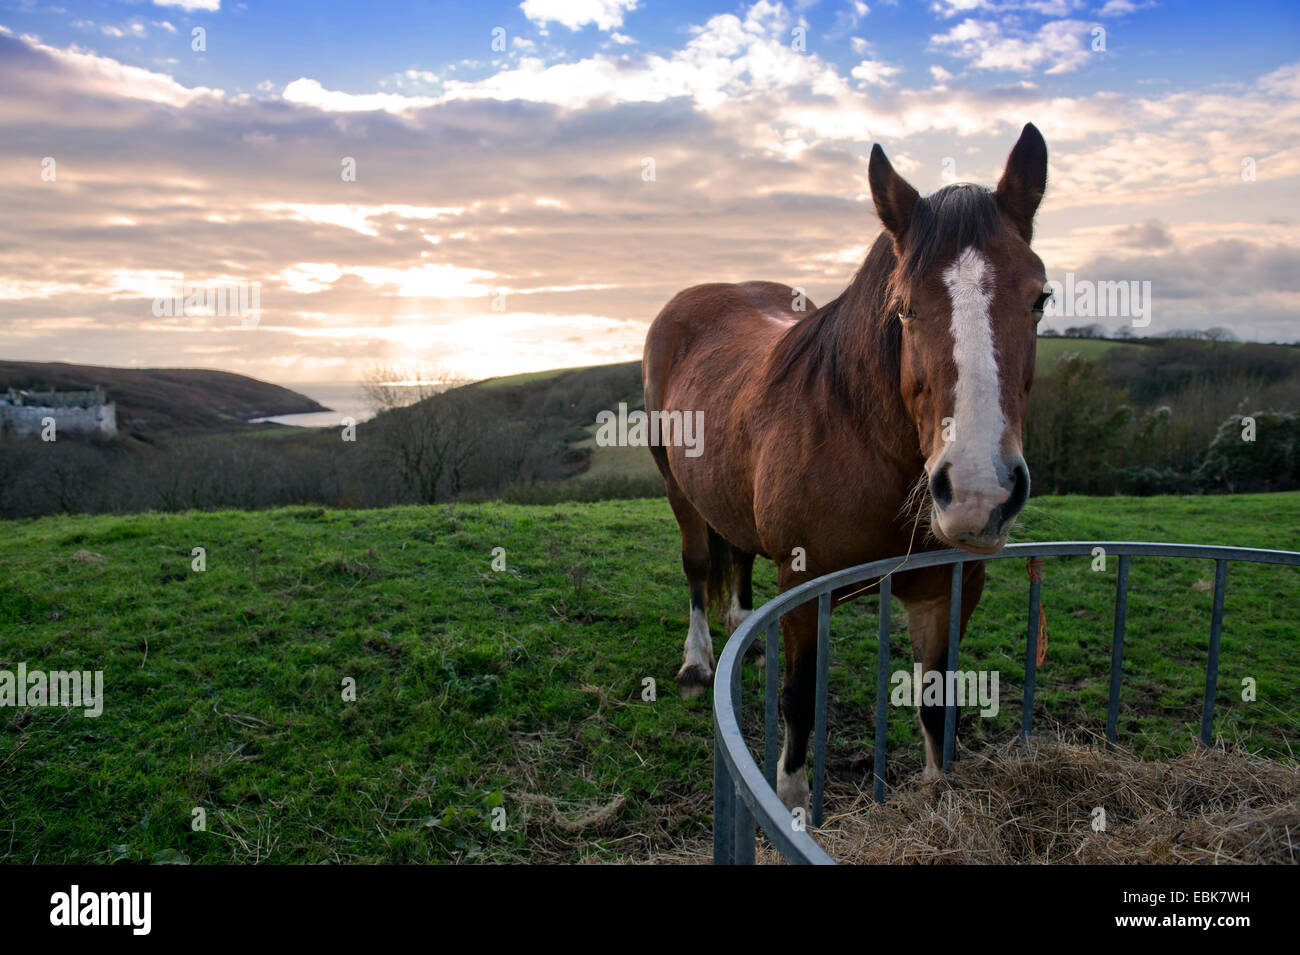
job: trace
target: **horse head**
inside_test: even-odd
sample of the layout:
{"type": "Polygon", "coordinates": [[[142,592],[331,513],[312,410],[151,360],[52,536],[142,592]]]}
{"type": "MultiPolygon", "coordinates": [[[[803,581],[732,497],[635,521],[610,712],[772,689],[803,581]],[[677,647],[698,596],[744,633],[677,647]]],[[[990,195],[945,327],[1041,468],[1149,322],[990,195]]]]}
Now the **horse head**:
{"type": "Polygon", "coordinates": [[[893,243],[897,262],[889,281],[887,321],[901,323],[899,394],[917,433],[931,500],[931,531],[946,544],[982,554],[999,550],[1029,495],[1029,471],[1022,453],[1022,431],[1034,373],[1037,326],[1049,297],[1044,266],[1030,246],[1034,217],[1046,186],[1047,150],[1039,130],[1026,124],[996,189],[957,183],[924,198],[895,171],[878,144],[872,149],[868,177],[876,210],[893,243]]]}

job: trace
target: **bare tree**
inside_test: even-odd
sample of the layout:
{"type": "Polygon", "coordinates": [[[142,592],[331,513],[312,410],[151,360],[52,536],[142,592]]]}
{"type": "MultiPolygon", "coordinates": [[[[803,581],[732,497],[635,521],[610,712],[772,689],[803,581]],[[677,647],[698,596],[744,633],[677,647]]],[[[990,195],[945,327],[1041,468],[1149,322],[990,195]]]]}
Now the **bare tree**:
{"type": "Polygon", "coordinates": [[[469,378],[449,371],[439,363],[419,362],[402,365],[378,363],[363,372],[362,390],[377,416],[374,423],[398,475],[421,502],[434,503],[445,489],[453,497],[465,489],[468,466],[481,445],[483,432],[473,398],[457,393],[457,388],[471,382],[469,378]]]}
{"type": "Polygon", "coordinates": [[[364,396],[376,414],[413,405],[453,388],[470,383],[471,379],[448,370],[438,362],[415,362],[406,364],[380,363],[371,364],[363,373],[361,385],[364,396]]]}

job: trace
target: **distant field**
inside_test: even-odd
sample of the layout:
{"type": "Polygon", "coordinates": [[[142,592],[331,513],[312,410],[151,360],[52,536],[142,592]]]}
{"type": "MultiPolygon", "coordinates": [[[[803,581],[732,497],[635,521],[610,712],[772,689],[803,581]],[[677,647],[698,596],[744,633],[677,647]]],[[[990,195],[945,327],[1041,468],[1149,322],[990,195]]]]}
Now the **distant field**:
{"type": "MultiPolygon", "coordinates": [[[[0,525],[0,668],[103,669],[107,699],[100,719],[53,709],[5,710],[0,718],[0,862],[142,862],[179,855],[194,862],[623,861],[681,849],[707,851],[711,808],[710,696],[683,703],[673,685],[688,620],[676,524],[662,499],[554,506],[466,505],[360,511],[320,509],[46,518],[0,525]],[[192,547],[206,547],[206,571],[191,570],[192,547]],[[195,807],[206,810],[207,831],[190,829],[195,807]],[[657,702],[641,699],[646,678],[657,681],[657,702]],[[343,680],[356,680],[356,702],[342,699],[343,680]],[[489,825],[495,807],[505,808],[505,831],[489,825]],[[504,548],[506,571],[491,568],[495,547],[504,548]]],[[[1137,560],[1133,565],[1120,740],[1147,755],[1191,746],[1199,718],[1213,570],[1211,562],[1137,560]]],[[[1217,731],[1275,757],[1293,751],[1300,680],[1295,569],[1233,567],[1228,582],[1217,731]],[[1258,679],[1258,702],[1240,699],[1244,677],[1258,679]]],[[[1188,498],[1032,499],[1018,536],[1021,540],[1122,538],[1294,547],[1300,539],[1300,494],[1188,498]]],[[[1086,559],[1048,560],[1043,593],[1050,635],[1047,663],[1039,670],[1039,725],[1104,727],[1115,562],[1093,574],[1086,559]]],[[[1023,562],[993,564],[989,588],[963,647],[963,663],[1002,673],[1002,713],[994,721],[963,717],[964,746],[1005,738],[1017,731],[1027,584],[1023,562]]],[[[870,770],[875,653],[870,602],[835,612],[829,773],[861,780],[870,770]]],[[[915,716],[895,710],[890,720],[891,785],[906,785],[920,765],[915,716]]],[[[774,572],[757,567],[757,599],[774,595],[774,572]]],[[[746,694],[755,699],[762,671],[749,669],[746,694]]],[[[897,640],[893,668],[911,666],[897,640]]]]}
{"type": "Polygon", "coordinates": [[[1122,348],[1145,347],[1130,343],[1101,339],[1049,338],[1039,337],[1037,341],[1036,362],[1036,373],[1047,374],[1058,359],[1064,354],[1070,352],[1078,353],[1088,358],[1094,359],[1113,348],[1122,348]]]}
{"type": "Polygon", "coordinates": [[[647,478],[659,478],[660,474],[647,447],[597,446],[595,439],[596,425],[584,429],[591,435],[589,439],[575,443],[575,447],[592,448],[592,456],[588,468],[580,474],[579,479],[600,479],[610,477],[647,478]]]}

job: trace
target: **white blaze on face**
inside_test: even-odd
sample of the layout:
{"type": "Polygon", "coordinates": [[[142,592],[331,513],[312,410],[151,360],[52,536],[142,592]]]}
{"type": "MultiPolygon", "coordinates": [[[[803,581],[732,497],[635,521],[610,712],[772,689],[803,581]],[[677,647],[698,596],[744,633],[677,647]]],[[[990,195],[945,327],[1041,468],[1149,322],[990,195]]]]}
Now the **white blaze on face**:
{"type": "Polygon", "coordinates": [[[977,533],[993,509],[1010,495],[1000,484],[996,462],[1000,457],[1000,446],[1007,424],[1001,405],[1001,391],[990,317],[993,271],[985,256],[973,248],[966,248],[943,274],[952,307],[953,356],[957,371],[951,442],[945,446],[936,465],[950,464],[949,479],[953,489],[953,500],[943,524],[950,524],[960,532],[977,533]]]}

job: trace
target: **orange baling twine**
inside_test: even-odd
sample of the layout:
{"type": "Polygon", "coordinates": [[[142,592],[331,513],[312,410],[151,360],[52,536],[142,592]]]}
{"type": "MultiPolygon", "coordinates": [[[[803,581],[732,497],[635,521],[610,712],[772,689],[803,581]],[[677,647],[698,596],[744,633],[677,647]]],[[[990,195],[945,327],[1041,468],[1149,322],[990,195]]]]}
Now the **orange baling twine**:
{"type": "MultiPolygon", "coordinates": [[[[1045,610],[1043,606],[1040,591],[1036,662],[1039,667],[1045,662],[1048,643],[1048,635],[1046,627],[1046,619],[1045,610]]],[[[1028,576],[1031,581],[1042,581],[1042,558],[1029,558],[1026,563],[1026,568],[1028,576]]]]}

